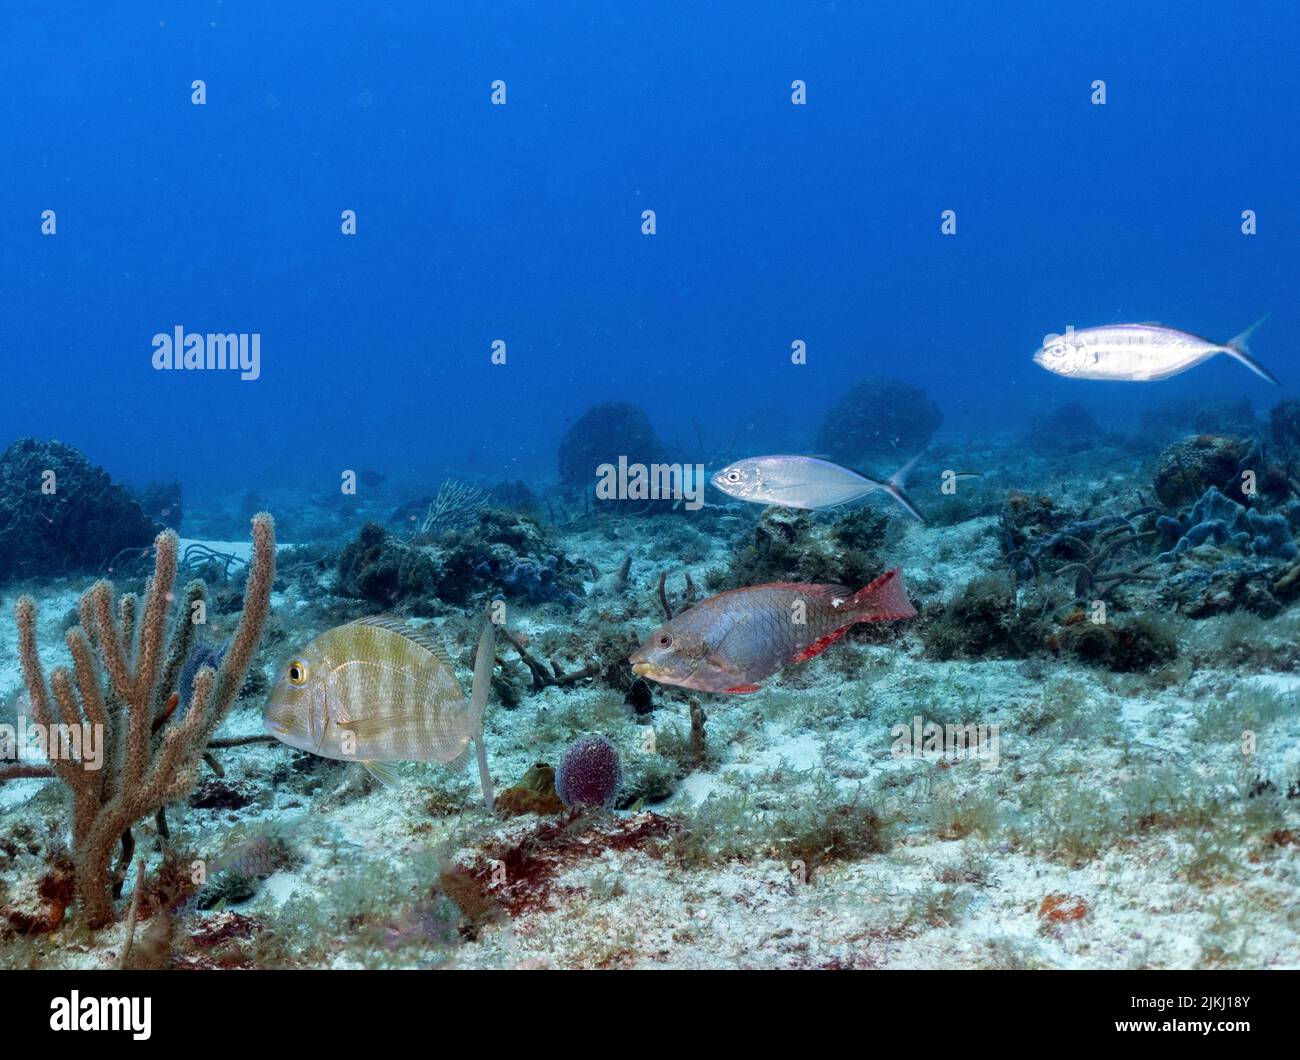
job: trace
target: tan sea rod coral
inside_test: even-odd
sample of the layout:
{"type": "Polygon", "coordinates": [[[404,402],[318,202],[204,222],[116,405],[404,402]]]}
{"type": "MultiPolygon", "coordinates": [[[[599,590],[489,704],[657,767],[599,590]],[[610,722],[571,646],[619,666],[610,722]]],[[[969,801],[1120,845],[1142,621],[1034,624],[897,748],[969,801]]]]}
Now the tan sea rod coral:
{"type": "Polygon", "coordinates": [[[275,565],[274,521],[264,512],[252,518],[252,549],[242,615],[220,669],[200,668],[184,717],[170,721],[180,674],[194,638],[195,614],[202,614],[205,589],[201,581],[190,582],[183,593],[184,607],[168,627],[177,568],[178,538],[172,530],[157,535],[155,570],[148,583],[142,609],[133,593],[122,596],[115,609],[113,584],[101,579],[80,598],[80,624],[65,635],[76,673],[59,666],[46,680],[36,642],[36,602],[25,595],[16,604],[20,657],[35,720],[52,732],[55,724],[81,728],[85,722],[103,734],[101,769],[90,769],[75,755],[50,754],[51,766],[71,793],[71,847],[77,896],[90,927],[102,927],[115,921],[113,852],[120,840],[129,864],[132,825],[190,794],[209,739],[232,708],[259,642],[267,619],[275,565]]]}

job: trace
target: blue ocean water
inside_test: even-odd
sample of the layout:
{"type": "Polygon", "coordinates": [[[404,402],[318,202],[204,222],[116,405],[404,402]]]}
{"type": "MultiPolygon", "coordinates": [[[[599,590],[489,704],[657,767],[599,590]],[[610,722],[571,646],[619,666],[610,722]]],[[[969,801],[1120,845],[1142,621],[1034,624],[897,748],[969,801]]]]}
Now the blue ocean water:
{"type": "Polygon", "coordinates": [[[1177,395],[1248,396],[1264,411],[1279,392],[1223,357],[1163,384],[1129,386],[1059,380],[1029,360],[1046,332],[1120,321],[1157,320],[1222,341],[1271,312],[1252,348],[1294,395],[1300,376],[1295,356],[1300,70],[1293,57],[1300,21],[1295,5],[889,3],[600,5],[465,4],[277,5],[226,3],[70,3],[41,14],[12,4],[1,13],[4,171],[0,194],[5,390],[2,437],[60,437],[127,482],[177,478],[191,491],[244,485],[334,488],[341,468],[374,467],[399,478],[550,479],[559,436],[590,403],[614,397],[644,404],[661,435],[740,437],[738,449],[805,440],[844,389],[865,376],[891,375],[925,387],[945,411],[945,431],[974,436],[1078,399],[1106,423],[1177,395]],[[186,330],[261,334],[260,378],[152,369],[153,335],[186,330]],[[1242,210],[1256,211],[1258,234],[1242,235],[1242,210]],[[957,234],[940,234],[942,211],[956,211],[957,234]],[[807,343],[807,365],[790,364],[793,341],[807,343]],[[341,234],[342,211],[356,211],[356,235],[341,234]],[[41,234],[44,210],[56,211],[57,235],[41,234]],[[493,341],[506,342],[507,364],[491,364],[493,341]],[[806,82],[806,105],[791,103],[793,81],[806,82]],[[506,82],[506,106],[491,103],[495,80],[506,82]],[[641,233],[645,209],[656,211],[656,234],[641,233]],[[195,79],[206,82],[206,103],[190,102],[195,79]],[[1106,104],[1091,102],[1096,79],[1106,82],[1106,104]]]}

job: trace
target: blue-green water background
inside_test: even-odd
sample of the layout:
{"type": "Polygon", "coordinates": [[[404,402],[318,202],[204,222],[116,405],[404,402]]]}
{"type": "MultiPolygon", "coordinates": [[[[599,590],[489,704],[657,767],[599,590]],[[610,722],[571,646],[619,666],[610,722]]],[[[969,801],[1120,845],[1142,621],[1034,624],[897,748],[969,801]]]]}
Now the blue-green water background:
{"type": "Polygon", "coordinates": [[[1298,126],[1300,10],[1295,4],[1071,3],[270,4],[227,0],[221,3],[67,3],[48,10],[13,4],[0,11],[0,283],[2,287],[0,445],[27,433],[72,442],[125,481],[179,477],[190,491],[239,485],[336,488],[340,468],[370,467],[432,485],[442,474],[547,480],[560,434],[588,404],[613,396],[644,403],[662,436],[738,438],[736,456],[808,439],[835,398],[864,375],[890,374],[926,387],[945,411],[945,431],[976,438],[1074,398],[1116,423],[1179,394],[1251,398],[1261,409],[1300,386],[1297,352],[1300,207],[1298,126]],[[1029,360],[1045,332],[1110,322],[1155,319],[1222,340],[1272,312],[1253,349],[1286,384],[1281,393],[1223,358],[1161,385],[1067,383],[1029,360]],[[192,330],[260,332],[263,370],[259,381],[151,369],[151,336],[180,324],[192,330]],[[342,210],[358,212],[358,235],[340,235],[342,210]],[[1258,236],[1240,234],[1244,209],[1258,211],[1258,236]],[[939,235],[944,209],[957,211],[958,235],[939,235]],[[793,340],[807,342],[808,365],[789,364],[793,340]],[[494,339],[507,341],[507,366],[489,363],[494,339]],[[642,210],[657,211],[658,234],[641,235],[642,210]],[[493,80],[507,82],[507,106],[490,105],[493,80]],[[207,105],[190,104],[193,79],[207,82],[207,105]],[[807,82],[807,105],[791,105],[792,80],[807,82]],[[58,235],[40,234],[45,209],[57,211],[58,235]],[[1106,80],[1107,105],[1090,103],[1093,80],[1106,80]]]}

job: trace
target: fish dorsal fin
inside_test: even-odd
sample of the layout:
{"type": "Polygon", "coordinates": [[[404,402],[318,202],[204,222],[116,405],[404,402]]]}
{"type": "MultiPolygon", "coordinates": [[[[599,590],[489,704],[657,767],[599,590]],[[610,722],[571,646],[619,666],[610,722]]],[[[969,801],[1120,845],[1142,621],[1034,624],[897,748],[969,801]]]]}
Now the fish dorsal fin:
{"type": "Polygon", "coordinates": [[[833,604],[835,599],[850,599],[854,594],[853,590],[843,585],[820,583],[772,582],[722,593],[710,599],[717,599],[730,593],[738,594],[763,590],[793,590],[808,599],[822,599],[833,604]]]}
{"type": "Polygon", "coordinates": [[[830,603],[832,607],[839,608],[850,602],[854,594],[852,589],[842,585],[819,586],[819,594],[830,603]]]}
{"type": "Polygon", "coordinates": [[[432,632],[422,629],[416,629],[401,619],[390,615],[381,615],[356,620],[353,625],[368,626],[379,628],[403,637],[431,653],[454,674],[456,669],[455,664],[440,639],[432,632]]]}
{"type": "Polygon", "coordinates": [[[415,723],[422,717],[419,713],[407,713],[403,714],[385,714],[366,717],[351,718],[337,715],[334,720],[338,726],[352,733],[358,738],[371,738],[382,737],[398,726],[415,723]]]}

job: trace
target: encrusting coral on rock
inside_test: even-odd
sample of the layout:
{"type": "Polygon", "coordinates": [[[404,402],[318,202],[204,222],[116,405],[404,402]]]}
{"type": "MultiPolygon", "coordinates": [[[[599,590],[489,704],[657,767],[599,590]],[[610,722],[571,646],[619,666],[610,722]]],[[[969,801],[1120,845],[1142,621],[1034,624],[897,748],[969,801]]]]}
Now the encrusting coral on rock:
{"type": "Polygon", "coordinates": [[[614,399],[588,408],[567,431],[561,441],[558,454],[559,480],[566,487],[587,489],[595,484],[598,466],[605,463],[616,463],[621,455],[630,463],[649,464],[660,457],[661,447],[648,415],[641,406],[614,399]]]}
{"type": "Polygon", "coordinates": [[[58,442],[25,438],[14,442],[0,454],[0,581],[77,572],[94,572],[122,551],[131,548],[145,549],[162,526],[149,517],[125,487],[113,483],[105,470],[92,464],[77,448],[58,442]]]}
{"type": "Polygon", "coordinates": [[[1167,448],[1159,455],[1153,481],[1155,495],[1161,503],[1170,506],[1193,502],[1213,486],[1229,493],[1239,481],[1239,473],[1250,452],[1250,445],[1245,440],[1228,436],[1205,434],[1183,439],[1167,448]]]}
{"type": "MultiPolygon", "coordinates": [[[[853,465],[864,457],[901,460],[923,449],[944,419],[938,406],[925,391],[908,383],[893,378],[870,378],[853,385],[826,415],[814,442],[815,450],[837,461],[853,465]]],[[[891,472],[895,469],[891,467],[880,471],[891,472]]]]}
{"type": "Polygon", "coordinates": [[[178,701],[177,685],[194,637],[194,616],[206,596],[202,582],[190,582],[183,595],[184,606],[167,632],[177,569],[178,538],[172,530],[162,532],[155,540],[155,569],[142,603],[131,593],[115,601],[113,585],[101,579],[80,598],[80,624],[65,634],[76,672],[58,666],[46,678],[36,642],[37,605],[30,596],[21,597],[15,606],[21,662],[35,720],[53,734],[56,724],[94,734],[102,755],[98,768],[90,768],[89,750],[83,742],[77,755],[51,746],[49,757],[53,771],[71,794],[71,846],[76,894],[91,928],[103,927],[115,921],[113,851],[121,841],[126,869],[134,846],[129,833],[135,823],[190,793],[208,742],[235,702],[267,621],[275,564],[274,521],[264,512],[252,520],[252,552],[240,621],[218,671],[203,665],[193,679],[193,694],[183,718],[166,724],[178,701]]]}
{"type": "Polygon", "coordinates": [[[356,539],[343,549],[338,559],[339,587],[345,596],[366,599],[385,607],[402,607],[416,614],[436,613],[439,604],[463,605],[474,595],[495,594],[536,603],[554,600],[574,604],[583,593],[582,570],[565,555],[535,519],[505,511],[487,510],[477,513],[470,526],[448,532],[437,544],[411,545],[373,522],[364,526],[356,539]]]}

